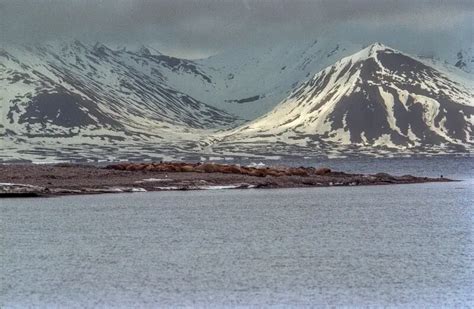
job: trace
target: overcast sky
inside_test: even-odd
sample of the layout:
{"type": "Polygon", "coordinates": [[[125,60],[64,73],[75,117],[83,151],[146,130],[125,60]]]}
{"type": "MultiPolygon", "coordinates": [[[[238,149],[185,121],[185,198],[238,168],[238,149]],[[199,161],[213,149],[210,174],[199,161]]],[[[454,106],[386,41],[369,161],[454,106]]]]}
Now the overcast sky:
{"type": "Polygon", "coordinates": [[[403,40],[405,45],[412,44],[429,50],[461,42],[472,46],[474,34],[474,0],[282,0],[94,0],[0,0],[0,30],[1,40],[20,41],[41,41],[63,39],[77,39],[91,42],[98,41],[116,45],[127,45],[150,44],[169,54],[193,58],[211,55],[227,48],[266,45],[281,41],[301,42],[314,40],[320,36],[332,36],[336,39],[370,42],[378,40],[392,45],[403,40]]]}

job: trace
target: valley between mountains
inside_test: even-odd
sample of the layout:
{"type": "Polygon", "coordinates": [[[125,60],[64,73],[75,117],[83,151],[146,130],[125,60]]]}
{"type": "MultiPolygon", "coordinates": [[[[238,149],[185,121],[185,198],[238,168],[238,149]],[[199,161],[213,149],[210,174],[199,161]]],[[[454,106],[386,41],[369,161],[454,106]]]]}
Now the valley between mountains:
{"type": "Polygon", "coordinates": [[[238,51],[194,61],[167,56],[146,47],[135,50],[113,49],[99,43],[92,46],[76,41],[27,46],[8,45],[0,49],[0,161],[104,161],[216,157],[329,156],[414,154],[470,154],[474,145],[474,85],[471,71],[472,61],[458,52],[460,59],[452,63],[434,58],[427,59],[410,55],[379,43],[364,47],[346,43],[333,44],[317,40],[305,46],[280,46],[267,49],[256,55],[238,51]]]}

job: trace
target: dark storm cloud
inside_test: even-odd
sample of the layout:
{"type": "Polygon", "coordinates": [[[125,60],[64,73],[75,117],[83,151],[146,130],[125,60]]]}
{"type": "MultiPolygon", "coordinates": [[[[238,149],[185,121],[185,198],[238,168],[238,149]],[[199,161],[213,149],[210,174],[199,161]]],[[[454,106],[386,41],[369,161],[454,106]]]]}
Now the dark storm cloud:
{"type": "Polygon", "coordinates": [[[334,27],[342,28],[356,24],[363,28],[408,26],[421,31],[443,31],[459,24],[467,28],[466,21],[473,17],[474,1],[438,0],[394,0],[390,1],[376,0],[316,0],[312,1],[296,0],[157,0],[95,0],[0,0],[0,15],[1,37],[5,40],[29,41],[34,40],[41,41],[54,39],[75,38],[92,41],[105,41],[119,44],[138,43],[162,43],[176,49],[190,49],[214,51],[234,45],[237,41],[247,45],[283,38],[303,39],[317,37],[320,33],[329,31],[334,27]]]}

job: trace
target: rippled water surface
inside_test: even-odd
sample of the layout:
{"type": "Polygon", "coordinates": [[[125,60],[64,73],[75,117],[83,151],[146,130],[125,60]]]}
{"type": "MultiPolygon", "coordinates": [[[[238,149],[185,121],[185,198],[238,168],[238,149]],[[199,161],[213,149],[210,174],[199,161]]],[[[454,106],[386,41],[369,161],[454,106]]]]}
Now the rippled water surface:
{"type": "Polygon", "coordinates": [[[473,185],[468,163],[455,168],[448,162],[439,173],[465,175],[464,182],[410,185],[269,190],[238,190],[148,193],[33,199],[0,200],[1,228],[0,307],[52,306],[67,307],[106,307],[209,306],[214,307],[240,305],[270,306],[339,305],[368,306],[474,306],[473,185]]]}

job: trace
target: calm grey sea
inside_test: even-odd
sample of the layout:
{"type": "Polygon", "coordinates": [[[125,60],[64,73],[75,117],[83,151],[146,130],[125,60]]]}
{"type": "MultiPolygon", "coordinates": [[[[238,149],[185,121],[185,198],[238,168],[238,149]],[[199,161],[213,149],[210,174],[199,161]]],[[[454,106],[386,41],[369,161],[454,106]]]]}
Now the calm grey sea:
{"type": "Polygon", "coordinates": [[[186,306],[208,307],[239,306],[333,306],[474,307],[474,257],[473,232],[474,178],[471,158],[442,160],[362,161],[329,161],[355,171],[382,171],[418,174],[456,176],[464,182],[410,185],[297,189],[166,192],[31,199],[0,199],[0,307],[163,307],[186,306]]]}

